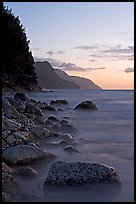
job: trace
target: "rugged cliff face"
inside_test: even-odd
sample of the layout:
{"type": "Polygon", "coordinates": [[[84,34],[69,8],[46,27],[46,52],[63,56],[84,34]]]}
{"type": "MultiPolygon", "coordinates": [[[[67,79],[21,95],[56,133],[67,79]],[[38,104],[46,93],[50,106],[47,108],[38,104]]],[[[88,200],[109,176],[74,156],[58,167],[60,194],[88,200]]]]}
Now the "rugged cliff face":
{"type": "Polygon", "coordinates": [[[60,78],[56,73],[50,63],[46,61],[42,62],[38,62],[40,61],[36,62],[35,61],[34,67],[35,65],[35,69],[37,73],[38,79],[37,78],[38,84],[39,86],[44,89],[79,89],[79,86],[73,82],[68,81],[60,78]]]}
{"type": "Polygon", "coordinates": [[[63,71],[58,69],[54,69],[56,73],[59,77],[68,81],[73,82],[79,86],[81,90],[102,90],[101,87],[100,87],[93,82],[91,82],[93,81],[82,77],[74,76],[70,76],[63,71]]]}

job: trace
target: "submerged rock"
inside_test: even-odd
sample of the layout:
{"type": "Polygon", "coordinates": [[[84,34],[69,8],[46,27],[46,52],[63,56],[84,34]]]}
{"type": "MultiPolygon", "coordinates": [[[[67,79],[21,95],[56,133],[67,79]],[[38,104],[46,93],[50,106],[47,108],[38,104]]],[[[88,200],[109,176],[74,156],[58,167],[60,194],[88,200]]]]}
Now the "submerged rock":
{"type": "Polygon", "coordinates": [[[34,160],[37,160],[45,157],[46,155],[46,153],[39,148],[35,146],[25,145],[19,145],[11,147],[8,148],[4,151],[2,156],[5,161],[10,163],[13,164],[21,164],[28,163],[34,160]]]}
{"type": "Polygon", "coordinates": [[[61,185],[68,184],[72,185],[77,184],[82,184],[89,183],[93,184],[104,183],[115,183],[120,184],[120,180],[114,168],[102,164],[96,163],[86,163],[82,162],[68,163],[58,161],[54,163],[53,163],[50,168],[46,179],[45,182],[45,184],[52,184],[61,185]]]}
{"type": "Polygon", "coordinates": [[[84,101],[86,102],[82,102],[75,107],[74,110],[86,109],[87,110],[97,110],[97,108],[95,104],[93,102],[89,101],[84,101]]]}

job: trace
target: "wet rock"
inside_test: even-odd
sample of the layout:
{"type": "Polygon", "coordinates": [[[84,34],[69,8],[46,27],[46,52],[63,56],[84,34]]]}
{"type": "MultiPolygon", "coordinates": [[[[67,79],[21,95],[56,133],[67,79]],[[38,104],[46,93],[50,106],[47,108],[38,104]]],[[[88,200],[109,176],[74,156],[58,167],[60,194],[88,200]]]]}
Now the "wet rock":
{"type": "Polygon", "coordinates": [[[27,103],[25,107],[25,111],[28,113],[33,114],[40,116],[43,116],[43,114],[41,110],[42,109],[40,109],[32,104],[31,103],[27,103]]]}
{"type": "Polygon", "coordinates": [[[45,184],[51,184],[60,185],[71,184],[69,185],[79,184],[92,183],[90,184],[97,183],[95,184],[102,183],[114,183],[119,184],[121,183],[116,171],[115,170],[114,168],[102,164],[96,163],[85,163],[83,162],[67,163],[59,161],[58,161],[54,163],[53,163],[50,168],[46,179],[45,182],[45,184]]]}
{"type": "Polygon", "coordinates": [[[17,92],[14,97],[15,99],[19,99],[23,101],[28,101],[29,100],[28,96],[24,93],[20,92],[17,92]]]}
{"type": "Polygon", "coordinates": [[[52,111],[56,111],[56,109],[55,108],[51,106],[45,105],[46,106],[42,107],[42,110],[52,111]]]}
{"type": "Polygon", "coordinates": [[[67,121],[65,120],[60,120],[62,121],[58,121],[60,122],[56,124],[51,127],[54,131],[64,133],[70,133],[78,131],[76,127],[75,127],[67,121]]]}
{"type": "Polygon", "coordinates": [[[64,151],[71,152],[80,152],[71,146],[68,146],[64,148],[64,151]]]}
{"type": "Polygon", "coordinates": [[[97,108],[95,104],[93,102],[89,101],[84,101],[86,102],[82,102],[75,107],[74,110],[78,110],[82,109],[89,110],[97,110],[97,108]]]}
{"type": "Polygon", "coordinates": [[[13,174],[14,173],[14,169],[8,166],[3,162],[2,163],[2,172],[9,173],[9,174],[13,174]]]}
{"type": "Polygon", "coordinates": [[[5,130],[15,131],[17,131],[21,128],[21,124],[19,123],[14,119],[10,119],[3,117],[2,120],[2,127],[4,124],[5,130]]]}
{"type": "Polygon", "coordinates": [[[11,105],[19,112],[24,112],[25,106],[25,105],[24,101],[23,101],[19,99],[11,98],[7,97],[8,100],[11,105]]]}
{"type": "Polygon", "coordinates": [[[41,110],[45,110],[47,108],[45,107],[49,105],[45,102],[41,103],[36,103],[36,104],[41,110]]]}
{"type": "Polygon", "coordinates": [[[63,109],[59,108],[58,111],[63,111],[63,109]]]}
{"type": "Polygon", "coordinates": [[[37,174],[37,170],[36,172],[33,168],[29,167],[22,167],[18,169],[17,169],[15,173],[20,175],[21,176],[26,176],[24,177],[29,176],[29,177],[32,176],[36,176],[37,174]]]}
{"type": "Polygon", "coordinates": [[[26,136],[27,138],[28,136],[27,132],[15,132],[14,134],[13,132],[13,137],[14,135],[15,139],[19,139],[26,140],[26,136]]]}
{"type": "Polygon", "coordinates": [[[61,127],[61,131],[67,133],[76,132],[77,130],[77,128],[76,128],[71,124],[67,121],[65,120],[61,120],[59,123],[59,124],[61,127]]]}
{"type": "Polygon", "coordinates": [[[11,131],[7,129],[3,131],[2,132],[2,138],[4,139],[8,137],[11,133],[11,131]]]}
{"type": "Polygon", "coordinates": [[[62,138],[66,141],[72,143],[74,142],[74,138],[72,136],[72,134],[71,136],[68,132],[67,134],[62,134],[62,138]]]}
{"type": "Polygon", "coordinates": [[[29,129],[31,133],[32,132],[35,136],[37,138],[44,137],[45,138],[50,136],[50,131],[48,129],[38,126],[34,126],[29,129]]]}
{"type": "Polygon", "coordinates": [[[15,139],[13,135],[9,135],[6,139],[7,143],[12,146],[14,144],[15,140],[15,139]]]}
{"type": "Polygon", "coordinates": [[[55,124],[59,122],[59,119],[55,118],[57,117],[52,116],[48,117],[49,118],[45,121],[48,122],[49,120],[49,123],[54,124],[55,124]]]}
{"type": "Polygon", "coordinates": [[[66,100],[51,100],[50,105],[59,105],[63,104],[64,105],[68,105],[68,101],[66,100]]]}
{"type": "Polygon", "coordinates": [[[45,157],[46,155],[46,153],[42,150],[40,148],[28,145],[19,145],[11,147],[10,147],[6,149],[3,153],[2,157],[5,162],[8,162],[12,164],[23,164],[28,163],[35,160],[38,160],[45,157]]]}
{"type": "Polygon", "coordinates": [[[6,98],[3,98],[2,101],[2,106],[3,112],[5,117],[10,118],[18,118],[19,117],[19,113],[9,102],[6,98]]]}

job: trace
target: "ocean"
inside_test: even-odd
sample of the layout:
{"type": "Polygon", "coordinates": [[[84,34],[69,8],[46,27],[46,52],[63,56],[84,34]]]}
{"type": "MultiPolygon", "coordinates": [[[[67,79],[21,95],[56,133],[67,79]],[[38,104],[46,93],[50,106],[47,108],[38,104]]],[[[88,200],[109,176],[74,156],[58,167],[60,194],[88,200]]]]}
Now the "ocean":
{"type": "Polygon", "coordinates": [[[65,119],[76,127],[79,131],[73,135],[77,142],[76,148],[80,153],[66,153],[62,147],[50,146],[43,146],[42,148],[58,156],[55,161],[75,162],[77,161],[90,162],[98,162],[115,168],[121,181],[121,187],[119,188],[113,185],[83,185],[75,187],[59,187],[43,188],[43,184],[47,175],[50,166],[53,161],[39,163],[38,168],[34,163],[33,167],[38,171],[39,175],[37,178],[30,179],[29,182],[23,178],[17,178],[20,182],[23,189],[27,189],[30,194],[38,195],[39,197],[38,201],[41,202],[134,202],[134,91],[130,90],[101,90],[97,91],[83,90],[61,90],[55,90],[44,92],[32,93],[27,93],[28,96],[38,101],[49,103],[51,100],[64,99],[68,100],[69,104],[68,106],[59,106],[65,111],[57,111],[57,113],[52,112],[44,114],[47,119],[49,115],[54,116],[60,120],[65,119]],[[96,111],[75,111],[74,108],[77,104],[84,101],[92,101],[97,106],[98,110],[96,111]]]}

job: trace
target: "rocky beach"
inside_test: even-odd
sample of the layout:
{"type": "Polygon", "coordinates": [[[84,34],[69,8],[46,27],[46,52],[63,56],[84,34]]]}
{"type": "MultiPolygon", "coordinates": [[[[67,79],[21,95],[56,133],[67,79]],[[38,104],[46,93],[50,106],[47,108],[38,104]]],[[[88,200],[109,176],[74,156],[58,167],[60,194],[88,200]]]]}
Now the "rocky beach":
{"type": "MultiPolygon", "coordinates": [[[[73,136],[79,132],[77,128],[66,120],[67,119],[60,120],[52,114],[60,111],[64,111],[62,107],[67,106],[69,102],[66,100],[51,100],[49,104],[29,98],[24,92],[17,92],[12,98],[4,94],[2,98],[2,198],[3,202],[16,202],[25,200],[30,202],[36,199],[35,195],[24,192],[20,185],[19,181],[16,180],[17,177],[27,178],[27,182],[33,178],[38,176],[38,172],[33,167],[33,165],[40,165],[40,161],[44,166],[49,162],[48,174],[47,175],[43,182],[43,188],[49,185],[69,186],[85,184],[96,184],[105,183],[121,184],[120,178],[118,176],[116,170],[112,167],[104,165],[100,163],[80,162],[61,162],[52,151],[52,145],[59,146],[64,152],[68,152],[74,154],[78,154],[81,150],[76,148],[76,144],[78,143],[77,138],[73,136]]],[[[90,111],[97,111],[97,106],[90,101],[84,101],[77,105],[74,109],[79,111],[83,109],[90,111]]]]}

